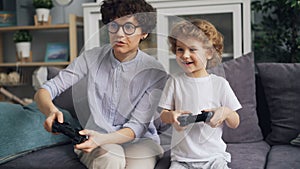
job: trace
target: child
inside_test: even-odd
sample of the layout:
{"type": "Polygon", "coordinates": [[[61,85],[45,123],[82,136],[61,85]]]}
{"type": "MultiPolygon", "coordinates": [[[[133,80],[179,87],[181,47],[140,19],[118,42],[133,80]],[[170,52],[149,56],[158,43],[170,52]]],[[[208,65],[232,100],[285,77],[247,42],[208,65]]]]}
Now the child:
{"type": "Polygon", "coordinates": [[[171,168],[190,168],[213,169],[228,169],[227,162],[230,162],[231,158],[230,154],[226,150],[226,145],[222,139],[222,130],[223,122],[231,128],[236,128],[239,124],[239,116],[236,112],[241,106],[229,84],[224,78],[211,74],[206,71],[206,67],[215,65],[220,62],[223,49],[223,37],[209,21],[197,19],[191,22],[183,21],[174,26],[169,37],[172,52],[176,55],[176,60],[179,66],[183,69],[184,73],[177,74],[169,79],[164,89],[159,106],[163,109],[161,113],[161,120],[165,123],[173,124],[173,131],[171,145],[171,168]],[[182,115],[191,113],[193,115],[201,113],[201,111],[213,111],[213,116],[209,122],[203,123],[204,122],[193,123],[182,128],[177,118],[182,115]]]}

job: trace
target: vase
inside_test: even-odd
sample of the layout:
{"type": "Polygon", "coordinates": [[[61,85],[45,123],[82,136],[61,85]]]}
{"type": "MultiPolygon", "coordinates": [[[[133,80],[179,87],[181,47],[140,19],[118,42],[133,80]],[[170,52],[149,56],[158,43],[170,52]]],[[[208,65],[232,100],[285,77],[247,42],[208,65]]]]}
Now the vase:
{"type": "Polygon", "coordinates": [[[16,43],[16,48],[17,52],[18,60],[23,60],[23,58],[29,58],[30,56],[31,42],[20,42],[16,43]]]}
{"type": "Polygon", "coordinates": [[[37,9],[36,10],[37,18],[38,22],[43,22],[41,23],[45,22],[48,22],[50,11],[50,9],[44,8],[39,8],[37,9]]]}

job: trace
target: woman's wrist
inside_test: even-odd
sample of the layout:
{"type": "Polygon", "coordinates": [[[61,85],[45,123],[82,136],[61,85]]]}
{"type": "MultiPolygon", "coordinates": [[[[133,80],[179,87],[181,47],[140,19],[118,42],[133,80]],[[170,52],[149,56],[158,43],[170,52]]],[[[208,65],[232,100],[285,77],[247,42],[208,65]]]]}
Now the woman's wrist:
{"type": "Polygon", "coordinates": [[[50,108],[49,112],[48,110],[48,115],[46,116],[51,116],[49,115],[54,114],[58,112],[59,112],[59,108],[58,110],[55,106],[54,108],[50,108]]]}

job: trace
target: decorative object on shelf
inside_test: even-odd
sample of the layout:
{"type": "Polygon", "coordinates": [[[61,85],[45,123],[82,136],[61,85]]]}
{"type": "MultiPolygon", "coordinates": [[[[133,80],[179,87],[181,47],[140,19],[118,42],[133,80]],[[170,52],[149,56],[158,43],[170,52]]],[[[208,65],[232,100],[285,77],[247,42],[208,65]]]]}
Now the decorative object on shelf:
{"type": "Polygon", "coordinates": [[[7,73],[9,74],[5,73],[0,73],[0,85],[5,86],[10,85],[8,86],[14,85],[18,85],[22,83],[21,81],[21,77],[20,73],[19,73],[15,71],[11,72],[7,73]]]}
{"type": "Polygon", "coordinates": [[[16,24],[16,16],[14,11],[0,11],[0,27],[11,26],[15,26],[16,24]]]}
{"type": "Polygon", "coordinates": [[[2,87],[0,87],[0,94],[4,95],[5,96],[10,100],[14,102],[22,105],[23,106],[27,105],[33,102],[33,100],[31,99],[26,98],[22,99],[15,95],[10,92],[2,87]]]}
{"type": "Polygon", "coordinates": [[[43,66],[42,66],[40,67],[39,67],[35,70],[34,71],[32,75],[32,85],[35,90],[38,90],[44,83],[45,82],[47,81],[47,77],[48,73],[47,67],[43,66]]]}
{"type": "Polygon", "coordinates": [[[16,85],[20,83],[20,80],[21,78],[19,73],[15,71],[11,72],[8,74],[8,82],[13,85],[16,85]]]}
{"type": "Polygon", "coordinates": [[[68,43],[48,43],[47,46],[46,54],[45,58],[45,62],[57,62],[68,61],[69,51],[69,47],[68,43]]]}
{"type": "Polygon", "coordinates": [[[8,75],[7,74],[2,72],[1,74],[0,72],[0,85],[7,84],[8,82],[8,75]]]}
{"type": "Polygon", "coordinates": [[[33,6],[35,7],[36,11],[36,15],[34,16],[35,24],[36,25],[42,25],[51,24],[51,21],[50,10],[53,6],[53,4],[52,0],[33,0],[33,6]]]}
{"type": "Polygon", "coordinates": [[[16,45],[17,55],[17,61],[26,62],[30,62],[32,61],[31,50],[31,45],[32,37],[29,31],[27,30],[19,30],[15,32],[13,36],[13,40],[16,45]]]}
{"type": "Polygon", "coordinates": [[[65,15],[66,11],[65,13],[65,7],[69,5],[74,1],[72,0],[54,0],[55,4],[59,5],[57,6],[62,6],[63,14],[63,23],[66,23],[66,13],[65,15]]]}

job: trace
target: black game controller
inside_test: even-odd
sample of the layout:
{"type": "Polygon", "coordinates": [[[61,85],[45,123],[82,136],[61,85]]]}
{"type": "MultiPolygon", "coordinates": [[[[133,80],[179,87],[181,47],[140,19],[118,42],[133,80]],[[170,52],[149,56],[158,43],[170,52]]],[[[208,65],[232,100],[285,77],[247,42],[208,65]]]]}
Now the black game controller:
{"type": "Polygon", "coordinates": [[[209,122],[209,121],[213,115],[214,113],[211,111],[208,112],[202,111],[202,114],[194,115],[191,114],[179,116],[177,119],[180,123],[180,126],[185,126],[191,123],[202,122],[209,122]]]}
{"type": "Polygon", "coordinates": [[[80,129],[74,129],[70,124],[66,122],[62,123],[57,122],[59,121],[54,121],[54,122],[52,126],[52,132],[57,133],[62,133],[70,138],[73,144],[79,144],[85,142],[87,139],[88,141],[88,136],[79,134],[80,129]]]}

